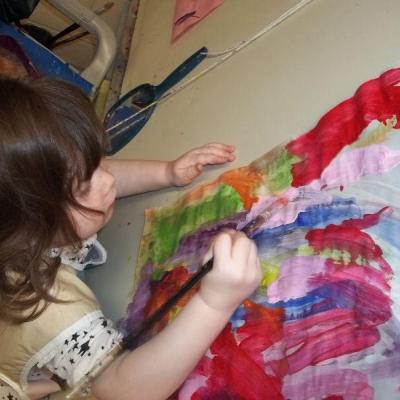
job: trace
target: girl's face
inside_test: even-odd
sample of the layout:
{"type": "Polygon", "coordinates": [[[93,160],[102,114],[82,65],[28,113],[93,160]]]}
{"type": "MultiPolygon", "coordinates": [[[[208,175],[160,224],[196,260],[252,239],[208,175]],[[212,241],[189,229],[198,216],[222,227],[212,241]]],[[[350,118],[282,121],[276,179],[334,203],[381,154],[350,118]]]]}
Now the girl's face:
{"type": "Polygon", "coordinates": [[[102,213],[95,213],[88,211],[76,209],[71,207],[69,211],[72,219],[73,219],[78,236],[83,240],[89,238],[105,226],[112,216],[116,195],[115,179],[113,175],[106,170],[104,166],[100,164],[93,174],[90,181],[82,183],[74,192],[75,198],[80,204],[91,209],[100,211],[102,213]]]}

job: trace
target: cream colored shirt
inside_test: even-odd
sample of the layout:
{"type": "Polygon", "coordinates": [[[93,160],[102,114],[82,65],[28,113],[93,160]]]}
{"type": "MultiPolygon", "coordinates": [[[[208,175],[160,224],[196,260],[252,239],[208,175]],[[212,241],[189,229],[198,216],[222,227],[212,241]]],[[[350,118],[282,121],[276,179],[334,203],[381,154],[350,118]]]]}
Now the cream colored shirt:
{"type": "Polygon", "coordinates": [[[87,241],[83,242],[81,248],[74,251],[70,248],[52,250],[53,256],[60,256],[63,263],[57,276],[54,290],[57,298],[69,301],[68,303],[51,303],[43,313],[37,319],[18,325],[6,327],[0,334],[0,399],[13,400],[27,400],[26,390],[30,382],[49,379],[53,373],[65,381],[68,387],[74,387],[98,362],[102,358],[116,347],[122,336],[103,315],[94,294],[76,275],[75,269],[80,269],[85,265],[89,263],[87,255],[91,252],[95,263],[105,262],[105,251],[94,237],[87,241]]]}

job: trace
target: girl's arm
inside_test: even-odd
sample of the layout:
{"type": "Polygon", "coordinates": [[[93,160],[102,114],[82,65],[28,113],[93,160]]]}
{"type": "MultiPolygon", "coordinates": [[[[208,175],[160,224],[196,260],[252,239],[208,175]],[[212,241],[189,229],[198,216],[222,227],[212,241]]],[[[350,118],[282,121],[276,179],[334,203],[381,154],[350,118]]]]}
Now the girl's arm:
{"type": "Polygon", "coordinates": [[[132,352],[126,352],[110,365],[93,383],[93,394],[100,400],[116,399],[155,400],[164,400],[179,388],[223,328],[238,305],[255,290],[261,278],[260,266],[255,245],[241,233],[224,233],[218,236],[213,247],[214,257],[214,265],[212,271],[203,279],[200,289],[192,298],[170,325],[148,342],[132,352]]]}
{"type": "Polygon", "coordinates": [[[42,399],[46,396],[60,391],[61,389],[57,383],[50,379],[46,380],[41,380],[30,382],[29,381],[26,393],[30,400],[37,400],[42,399]]]}
{"type": "Polygon", "coordinates": [[[117,196],[122,197],[155,190],[171,186],[182,186],[190,183],[201,173],[204,166],[210,164],[220,164],[231,161],[235,159],[233,146],[216,143],[213,143],[191,150],[172,162],[164,161],[157,161],[121,160],[107,159],[103,160],[102,165],[104,167],[115,176],[117,188],[117,196]]]}

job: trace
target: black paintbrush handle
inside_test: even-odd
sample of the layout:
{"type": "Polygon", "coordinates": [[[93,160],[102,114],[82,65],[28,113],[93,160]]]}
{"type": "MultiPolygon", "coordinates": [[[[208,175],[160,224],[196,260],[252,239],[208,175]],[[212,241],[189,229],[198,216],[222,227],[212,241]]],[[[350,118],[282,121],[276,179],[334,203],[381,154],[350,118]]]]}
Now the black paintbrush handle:
{"type": "MultiPolygon", "coordinates": [[[[156,323],[160,321],[182,297],[192,288],[212,269],[213,263],[213,257],[208,262],[199,269],[179,290],[145,321],[139,331],[132,331],[123,341],[121,346],[125,349],[132,350],[142,343],[140,342],[146,338],[146,334],[148,334],[156,323]]],[[[266,215],[258,215],[256,218],[241,228],[241,231],[250,237],[266,220],[266,215]]]]}
{"type": "Polygon", "coordinates": [[[135,332],[135,331],[130,334],[123,340],[122,345],[124,349],[132,350],[139,345],[141,340],[146,337],[146,334],[150,332],[154,325],[162,319],[169,310],[182,298],[212,269],[213,263],[213,259],[210,259],[207,263],[200,268],[175,294],[146,320],[139,331],[135,332]]]}

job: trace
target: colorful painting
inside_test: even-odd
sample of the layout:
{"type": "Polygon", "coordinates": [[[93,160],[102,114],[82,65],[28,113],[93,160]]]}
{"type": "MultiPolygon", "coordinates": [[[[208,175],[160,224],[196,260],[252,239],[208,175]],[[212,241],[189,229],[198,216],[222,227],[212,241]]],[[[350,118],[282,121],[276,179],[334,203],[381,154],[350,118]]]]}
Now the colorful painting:
{"type": "MultiPolygon", "coordinates": [[[[183,400],[230,399],[239,400],[282,399],[299,400],[314,399],[337,400],[400,399],[400,85],[400,68],[390,70],[360,86],[354,95],[326,113],[310,131],[287,143],[274,149],[248,166],[226,172],[213,182],[198,187],[167,207],[147,210],[138,266],[139,272],[137,290],[128,311],[127,328],[131,329],[153,312],[181,286],[199,266],[199,261],[215,235],[224,227],[240,229],[252,222],[250,235],[257,245],[263,271],[263,279],[256,293],[239,307],[224,330],[173,398],[183,400]]],[[[186,297],[155,328],[160,329],[172,319],[188,299],[186,297]]]]}

